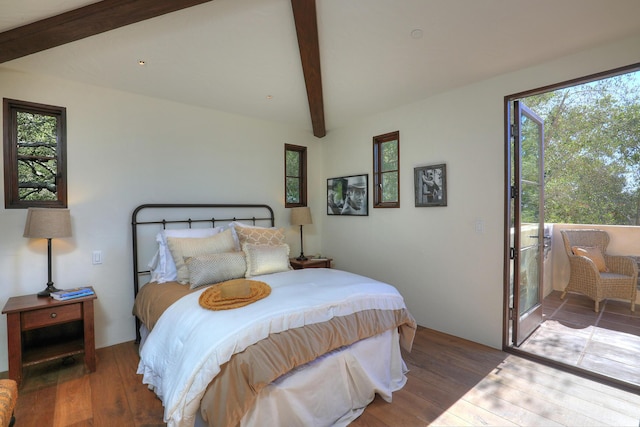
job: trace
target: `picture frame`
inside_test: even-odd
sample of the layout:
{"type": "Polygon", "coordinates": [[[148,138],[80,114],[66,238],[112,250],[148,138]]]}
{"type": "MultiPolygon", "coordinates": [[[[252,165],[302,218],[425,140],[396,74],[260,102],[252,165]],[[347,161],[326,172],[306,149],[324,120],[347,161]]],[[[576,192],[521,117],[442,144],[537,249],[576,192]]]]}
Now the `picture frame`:
{"type": "Polygon", "coordinates": [[[327,215],[353,216],[368,216],[368,174],[361,174],[327,179],[327,215]]]}
{"type": "Polygon", "coordinates": [[[446,164],[436,164],[414,168],[415,205],[417,207],[447,206],[446,164]]]}

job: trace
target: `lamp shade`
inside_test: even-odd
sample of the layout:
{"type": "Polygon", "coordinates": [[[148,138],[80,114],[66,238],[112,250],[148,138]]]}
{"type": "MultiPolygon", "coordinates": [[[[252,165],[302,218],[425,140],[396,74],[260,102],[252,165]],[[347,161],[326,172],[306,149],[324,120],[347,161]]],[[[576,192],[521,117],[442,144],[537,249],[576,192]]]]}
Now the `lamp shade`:
{"type": "Polygon", "coordinates": [[[70,211],[67,209],[53,208],[29,208],[27,212],[27,217],[23,237],[34,238],[58,238],[71,236],[71,230],[70,211]]]}
{"type": "Polygon", "coordinates": [[[310,207],[295,207],[297,208],[292,208],[291,213],[291,225],[305,225],[312,224],[312,220],[310,211],[310,207]]]}

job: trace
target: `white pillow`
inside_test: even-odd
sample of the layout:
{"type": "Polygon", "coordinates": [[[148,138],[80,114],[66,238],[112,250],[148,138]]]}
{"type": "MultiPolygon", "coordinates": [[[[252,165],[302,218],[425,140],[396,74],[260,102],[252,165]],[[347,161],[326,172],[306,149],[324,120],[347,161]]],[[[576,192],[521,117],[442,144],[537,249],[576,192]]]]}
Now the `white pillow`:
{"type": "Polygon", "coordinates": [[[156,235],[156,240],[158,244],[158,250],[149,264],[151,272],[151,281],[162,283],[177,280],[177,269],[170,251],[167,245],[166,237],[193,238],[201,238],[210,237],[223,231],[225,227],[213,227],[211,228],[198,228],[170,229],[164,230],[156,235]]]}
{"type": "Polygon", "coordinates": [[[245,253],[246,265],[247,268],[245,276],[247,278],[260,275],[286,271],[291,269],[289,261],[289,245],[285,244],[275,246],[263,245],[259,245],[243,243],[243,252],[245,253]]]}

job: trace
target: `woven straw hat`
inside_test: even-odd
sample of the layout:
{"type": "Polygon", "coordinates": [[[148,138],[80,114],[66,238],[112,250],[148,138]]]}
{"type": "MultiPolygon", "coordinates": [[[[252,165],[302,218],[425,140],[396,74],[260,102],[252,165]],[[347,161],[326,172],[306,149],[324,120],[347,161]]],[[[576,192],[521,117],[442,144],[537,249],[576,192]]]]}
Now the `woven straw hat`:
{"type": "Polygon", "coordinates": [[[233,279],[212,286],[203,292],[199,298],[199,304],[204,308],[214,310],[224,310],[238,308],[250,304],[266,297],[272,292],[270,286],[263,282],[253,280],[241,279],[233,279]]]}

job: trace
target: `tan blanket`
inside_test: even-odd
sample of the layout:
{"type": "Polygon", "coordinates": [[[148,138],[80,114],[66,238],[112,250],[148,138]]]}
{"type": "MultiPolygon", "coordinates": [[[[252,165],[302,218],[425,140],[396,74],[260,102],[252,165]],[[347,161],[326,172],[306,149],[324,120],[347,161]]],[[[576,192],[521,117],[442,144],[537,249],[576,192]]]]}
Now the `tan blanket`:
{"type": "Polygon", "coordinates": [[[191,289],[187,286],[176,282],[169,282],[160,284],[155,282],[146,283],[139,291],[134,302],[133,312],[147,328],[149,331],[153,329],[157,321],[165,310],[172,304],[183,296],[201,289],[202,288],[191,289]]]}
{"type": "Polygon", "coordinates": [[[222,366],[221,371],[210,384],[201,401],[201,414],[210,426],[222,427],[236,427],[244,415],[252,406],[261,390],[282,375],[327,353],[365,338],[371,337],[396,327],[400,329],[400,342],[403,348],[410,352],[417,324],[407,310],[367,310],[341,317],[336,317],[326,322],[304,326],[275,334],[247,348],[244,352],[234,355],[229,362],[222,366]]]}

